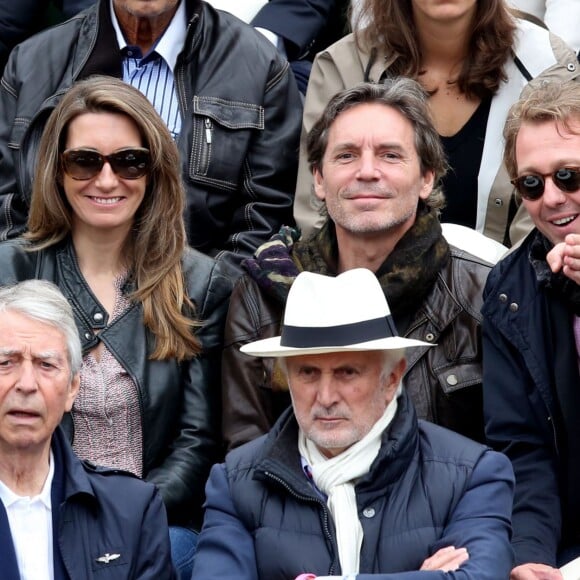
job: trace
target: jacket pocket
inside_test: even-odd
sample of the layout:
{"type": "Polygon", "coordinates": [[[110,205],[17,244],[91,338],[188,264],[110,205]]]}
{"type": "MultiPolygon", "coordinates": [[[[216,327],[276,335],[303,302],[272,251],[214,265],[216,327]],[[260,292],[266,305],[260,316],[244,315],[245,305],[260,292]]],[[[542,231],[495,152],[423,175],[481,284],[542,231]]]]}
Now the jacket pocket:
{"type": "Polygon", "coordinates": [[[443,393],[449,396],[470,386],[482,384],[482,366],[481,362],[470,362],[472,363],[457,364],[436,370],[437,378],[443,393]]]}
{"type": "Polygon", "coordinates": [[[482,383],[482,365],[480,361],[466,362],[443,367],[436,370],[436,375],[440,389],[436,397],[435,422],[441,425],[477,441],[484,442],[482,383]]]}
{"type": "Polygon", "coordinates": [[[194,181],[202,182],[231,190],[237,189],[248,148],[254,132],[264,129],[264,108],[254,104],[232,101],[214,97],[195,96],[193,104],[193,130],[192,147],[189,164],[189,177],[194,181]]]}

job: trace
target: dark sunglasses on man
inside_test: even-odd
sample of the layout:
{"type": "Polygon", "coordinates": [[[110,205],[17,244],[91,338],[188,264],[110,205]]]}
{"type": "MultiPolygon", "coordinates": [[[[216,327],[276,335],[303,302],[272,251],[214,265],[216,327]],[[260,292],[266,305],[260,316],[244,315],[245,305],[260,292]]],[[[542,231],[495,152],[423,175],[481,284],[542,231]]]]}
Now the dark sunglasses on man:
{"type": "Polygon", "coordinates": [[[580,190],[580,167],[562,167],[553,172],[542,174],[528,174],[516,178],[510,181],[522,197],[527,200],[533,201],[537,200],[543,195],[545,188],[545,178],[550,177],[557,188],[566,193],[573,193],[580,190]]]}
{"type": "Polygon", "coordinates": [[[87,148],[66,149],[61,156],[63,171],[74,180],[90,180],[100,173],[106,162],[110,164],[112,171],[123,179],[139,179],[148,173],[150,169],[150,154],[147,148],[122,148],[108,155],[104,155],[95,150],[87,148]]]}

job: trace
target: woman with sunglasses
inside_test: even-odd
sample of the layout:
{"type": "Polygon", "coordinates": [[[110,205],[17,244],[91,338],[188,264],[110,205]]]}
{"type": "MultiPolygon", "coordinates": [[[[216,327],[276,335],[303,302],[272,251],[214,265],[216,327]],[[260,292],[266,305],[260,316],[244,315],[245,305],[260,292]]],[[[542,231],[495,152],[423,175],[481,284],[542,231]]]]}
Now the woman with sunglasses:
{"type": "Polygon", "coordinates": [[[349,35],[318,55],[313,66],[305,102],[299,173],[294,207],[296,220],[304,235],[322,223],[311,205],[311,178],[306,157],[306,137],[331,97],[338,91],[364,81],[381,82],[386,78],[401,75],[416,79],[429,94],[429,103],[435,125],[442,139],[451,169],[442,182],[446,200],[441,216],[442,221],[474,228],[508,247],[523,237],[533,226],[524,208],[518,206],[502,160],[502,130],[510,105],[515,102],[528,82],[533,85],[549,78],[561,81],[578,78],[580,69],[575,53],[560,40],[543,28],[510,12],[505,0],[362,0],[353,35],[349,35]]]}
{"type": "Polygon", "coordinates": [[[166,126],[141,92],[116,79],[94,76],[71,87],[51,115],[42,136],[25,239],[0,243],[0,284],[8,284],[29,278],[42,278],[56,283],[73,306],[84,354],[79,395],[70,414],[62,423],[78,455],[95,463],[126,470],[157,485],[167,507],[174,559],[177,567],[191,565],[196,536],[189,528],[199,527],[204,485],[211,465],[219,457],[219,384],[223,326],[231,285],[228,275],[216,261],[187,247],[183,220],[184,196],[180,177],[178,152],[166,126]]]}

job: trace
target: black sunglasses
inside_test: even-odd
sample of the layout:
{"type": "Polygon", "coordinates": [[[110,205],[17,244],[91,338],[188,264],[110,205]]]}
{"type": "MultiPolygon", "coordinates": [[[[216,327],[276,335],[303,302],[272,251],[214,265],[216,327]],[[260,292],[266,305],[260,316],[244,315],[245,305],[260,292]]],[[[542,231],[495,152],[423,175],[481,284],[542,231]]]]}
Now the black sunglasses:
{"type": "Polygon", "coordinates": [[[100,173],[105,163],[109,163],[113,172],[123,179],[138,179],[147,174],[150,168],[150,157],[149,150],[145,148],[126,148],[120,149],[108,155],[104,155],[95,150],[86,148],[67,149],[61,155],[63,171],[74,180],[90,180],[100,173]]]}
{"type": "Polygon", "coordinates": [[[572,193],[580,190],[580,167],[563,167],[553,172],[545,174],[529,174],[511,180],[512,183],[523,198],[532,201],[538,200],[544,192],[545,186],[545,178],[550,176],[555,185],[562,191],[568,193],[572,193]]]}

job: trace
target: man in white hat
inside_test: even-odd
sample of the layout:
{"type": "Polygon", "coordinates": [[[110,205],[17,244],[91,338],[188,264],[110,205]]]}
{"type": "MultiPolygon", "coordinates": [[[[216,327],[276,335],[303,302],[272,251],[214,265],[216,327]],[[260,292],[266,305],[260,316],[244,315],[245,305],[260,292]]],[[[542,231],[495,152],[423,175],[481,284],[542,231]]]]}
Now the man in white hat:
{"type": "Polygon", "coordinates": [[[238,349],[242,344],[279,334],[287,292],[301,270],[333,276],[352,268],[363,267],[374,271],[390,304],[396,327],[401,335],[430,343],[414,350],[405,372],[405,385],[420,417],[479,441],[484,441],[482,398],[481,316],[482,292],[490,267],[486,262],[447,243],[442,231],[437,209],[444,201],[439,185],[446,168],[443,146],[431,120],[425,92],[416,81],[399,77],[383,84],[363,84],[336,94],[309,135],[309,155],[317,192],[329,216],[323,228],[312,238],[298,240],[298,232],[287,227],[256,251],[254,258],[245,262],[248,274],[237,283],[231,298],[225,332],[222,372],[223,398],[223,435],[230,449],[266,433],[290,402],[284,375],[272,361],[251,359],[238,349]]]}
{"type": "Polygon", "coordinates": [[[283,580],[325,578],[399,580],[428,579],[499,580],[507,578],[514,558],[509,540],[514,475],[506,457],[470,440],[426,421],[418,421],[408,394],[400,386],[406,363],[405,350],[426,346],[420,341],[397,336],[386,299],[376,276],[368,269],[352,269],[334,278],[306,272],[300,274],[290,289],[281,335],[244,345],[244,352],[256,357],[278,357],[287,375],[293,406],[283,414],[269,434],[229,452],[223,465],[214,466],[206,490],[206,513],[192,577],[202,580],[283,580]]]}

